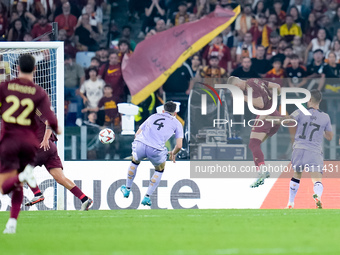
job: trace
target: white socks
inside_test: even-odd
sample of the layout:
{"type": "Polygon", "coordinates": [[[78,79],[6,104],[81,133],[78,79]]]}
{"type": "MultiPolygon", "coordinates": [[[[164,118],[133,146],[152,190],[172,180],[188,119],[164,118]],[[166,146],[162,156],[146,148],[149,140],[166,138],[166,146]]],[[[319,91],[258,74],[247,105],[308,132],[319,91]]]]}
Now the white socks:
{"type": "Polygon", "coordinates": [[[127,188],[131,188],[131,187],[133,183],[134,178],[135,178],[138,165],[133,162],[131,162],[129,167],[126,181],[126,186],[127,188]]]}
{"type": "Polygon", "coordinates": [[[321,198],[323,191],[323,184],[320,182],[315,182],[314,184],[313,191],[314,189],[314,194],[315,194],[320,198],[321,198]]]}
{"type": "Polygon", "coordinates": [[[299,189],[300,181],[299,179],[296,179],[293,177],[290,182],[289,200],[289,203],[294,203],[294,200],[298,190],[299,189]]]}
{"type": "Polygon", "coordinates": [[[149,196],[153,195],[152,194],[158,186],[160,182],[162,177],[163,171],[162,172],[155,170],[155,171],[150,181],[148,189],[146,194],[149,196]]]}

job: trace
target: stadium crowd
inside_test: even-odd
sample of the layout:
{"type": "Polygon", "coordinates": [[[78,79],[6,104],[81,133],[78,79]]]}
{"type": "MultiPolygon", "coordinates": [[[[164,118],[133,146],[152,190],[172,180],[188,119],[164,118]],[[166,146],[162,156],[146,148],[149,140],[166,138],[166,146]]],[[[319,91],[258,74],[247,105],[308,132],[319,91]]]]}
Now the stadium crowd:
{"type": "Polygon", "coordinates": [[[40,37],[39,41],[47,41],[51,38],[43,34],[51,30],[51,22],[57,22],[59,29],[58,39],[65,42],[65,107],[66,125],[87,125],[93,127],[111,126],[118,135],[121,129],[121,119],[117,109],[117,103],[130,101],[129,91],[122,76],[121,65],[124,55],[133,53],[137,43],[174,26],[197,20],[213,11],[217,5],[231,9],[240,4],[242,8],[241,14],[237,17],[234,23],[193,56],[174,72],[158,91],[154,93],[140,105],[140,112],[135,118],[137,125],[142,122],[154,111],[157,104],[161,104],[163,92],[167,94],[167,100],[174,99],[181,102],[182,109],[179,115],[184,119],[188,96],[193,85],[190,81],[193,77],[210,78],[220,78],[232,75],[242,78],[250,78],[261,77],[278,83],[282,86],[299,87],[310,89],[318,89],[325,93],[339,93],[340,83],[337,79],[340,75],[340,0],[240,0],[236,1],[226,0],[189,0],[185,1],[173,0],[129,0],[127,5],[128,24],[118,24],[109,21],[109,30],[105,31],[105,16],[110,16],[110,11],[125,1],[95,0],[6,0],[0,2],[0,32],[1,40],[14,41],[28,41],[40,37]],[[76,55],[85,51],[94,53],[89,66],[85,68],[75,61],[76,55]],[[69,116],[71,102],[76,105],[75,116],[72,120],[69,116]],[[140,31],[134,36],[132,27],[139,27],[140,31]]]}

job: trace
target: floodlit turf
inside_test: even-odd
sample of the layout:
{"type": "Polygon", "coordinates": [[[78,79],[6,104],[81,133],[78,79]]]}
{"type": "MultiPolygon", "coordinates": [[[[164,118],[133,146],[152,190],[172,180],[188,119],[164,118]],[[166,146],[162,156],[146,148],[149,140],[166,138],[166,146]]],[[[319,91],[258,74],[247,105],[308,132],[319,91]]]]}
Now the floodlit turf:
{"type": "MultiPolygon", "coordinates": [[[[159,255],[236,254],[340,254],[340,210],[334,210],[133,210],[91,211],[86,212],[70,211],[59,211],[21,212],[16,235],[6,235],[0,234],[0,254],[45,254],[79,254],[83,255],[92,254],[124,255],[155,254],[159,255]]],[[[0,219],[1,233],[7,221],[8,212],[0,212],[0,219]]]]}

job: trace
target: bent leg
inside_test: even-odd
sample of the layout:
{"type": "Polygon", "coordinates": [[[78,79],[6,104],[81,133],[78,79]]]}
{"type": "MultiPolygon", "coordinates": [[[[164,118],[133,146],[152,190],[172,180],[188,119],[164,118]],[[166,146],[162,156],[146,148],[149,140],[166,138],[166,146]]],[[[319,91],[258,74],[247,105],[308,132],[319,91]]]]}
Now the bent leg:
{"type": "Polygon", "coordinates": [[[251,151],[252,151],[254,162],[256,166],[260,166],[260,165],[264,164],[264,155],[261,149],[261,143],[268,137],[266,133],[261,133],[251,132],[249,144],[248,146],[251,151]]]}
{"type": "Polygon", "coordinates": [[[57,182],[62,185],[69,190],[69,191],[83,202],[85,202],[88,198],[75,184],[74,182],[67,178],[65,176],[62,169],[60,168],[54,168],[50,170],[50,173],[57,182]]]}

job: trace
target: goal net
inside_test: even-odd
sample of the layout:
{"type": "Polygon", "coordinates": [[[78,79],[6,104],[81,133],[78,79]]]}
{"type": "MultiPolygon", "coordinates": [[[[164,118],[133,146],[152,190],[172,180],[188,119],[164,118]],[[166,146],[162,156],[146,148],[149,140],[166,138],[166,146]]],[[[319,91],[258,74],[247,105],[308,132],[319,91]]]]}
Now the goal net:
{"type": "MultiPolygon", "coordinates": [[[[34,82],[40,86],[46,91],[50,98],[52,106],[57,116],[60,125],[63,125],[64,119],[64,89],[63,84],[64,80],[63,57],[63,42],[18,42],[4,43],[0,43],[0,82],[8,79],[12,79],[18,77],[18,59],[20,55],[29,53],[33,55],[36,61],[36,70],[34,74],[34,82]]],[[[24,193],[23,210],[50,210],[63,209],[64,205],[64,188],[58,184],[56,182],[44,167],[36,167],[34,173],[39,187],[45,198],[44,202],[40,203],[31,207],[25,207],[24,204],[33,198],[34,195],[27,185],[24,186],[24,193]]],[[[64,137],[62,134],[58,139],[57,145],[60,158],[63,162],[64,148],[64,137]]],[[[9,208],[6,204],[11,201],[0,195],[0,210],[3,211],[9,208]]]]}

